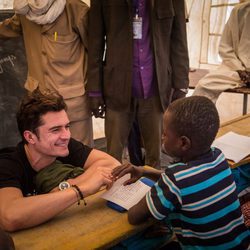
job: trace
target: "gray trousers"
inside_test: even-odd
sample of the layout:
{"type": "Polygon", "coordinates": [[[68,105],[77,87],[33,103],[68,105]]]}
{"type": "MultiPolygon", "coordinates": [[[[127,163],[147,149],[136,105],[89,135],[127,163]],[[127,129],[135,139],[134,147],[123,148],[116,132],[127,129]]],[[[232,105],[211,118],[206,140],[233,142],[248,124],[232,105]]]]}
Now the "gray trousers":
{"type": "Polygon", "coordinates": [[[132,98],[132,100],[129,111],[115,111],[108,108],[106,109],[105,122],[105,133],[107,141],[107,152],[121,162],[122,158],[123,150],[127,143],[129,133],[131,129],[134,119],[137,118],[140,131],[142,139],[142,143],[145,149],[145,164],[150,166],[159,167],[160,162],[161,142],[162,120],[163,112],[161,107],[160,102],[158,97],[152,97],[147,99],[137,98],[132,98]]]}

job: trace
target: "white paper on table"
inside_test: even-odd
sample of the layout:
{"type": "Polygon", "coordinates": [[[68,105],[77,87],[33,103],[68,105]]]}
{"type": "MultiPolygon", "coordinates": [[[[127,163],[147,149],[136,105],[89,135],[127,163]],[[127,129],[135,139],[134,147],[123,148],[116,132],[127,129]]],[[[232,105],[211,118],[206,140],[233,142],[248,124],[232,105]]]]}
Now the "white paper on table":
{"type": "Polygon", "coordinates": [[[139,180],[136,182],[129,185],[124,186],[123,184],[126,180],[130,178],[130,174],[126,174],[115,182],[112,187],[101,196],[103,198],[107,200],[115,203],[124,208],[128,210],[130,208],[139,202],[151,188],[151,187],[145,184],[141,181],[139,180]]]}
{"type": "Polygon", "coordinates": [[[250,154],[250,137],[246,136],[240,135],[231,131],[218,138],[213,142],[212,146],[219,148],[224,154],[226,158],[232,160],[236,163],[243,159],[250,154]]]}

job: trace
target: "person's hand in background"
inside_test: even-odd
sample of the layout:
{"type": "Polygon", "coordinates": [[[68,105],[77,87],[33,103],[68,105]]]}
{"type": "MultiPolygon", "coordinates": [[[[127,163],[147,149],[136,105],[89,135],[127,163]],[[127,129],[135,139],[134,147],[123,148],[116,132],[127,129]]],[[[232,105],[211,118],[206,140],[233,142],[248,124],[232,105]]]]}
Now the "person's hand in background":
{"type": "Polygon", "coordinates": [[[89,103],[92,114],[95,118],[104,118],[105,114],[105,104],[102,96],[98,96],[96,97],[89,97],[89,103]]]}

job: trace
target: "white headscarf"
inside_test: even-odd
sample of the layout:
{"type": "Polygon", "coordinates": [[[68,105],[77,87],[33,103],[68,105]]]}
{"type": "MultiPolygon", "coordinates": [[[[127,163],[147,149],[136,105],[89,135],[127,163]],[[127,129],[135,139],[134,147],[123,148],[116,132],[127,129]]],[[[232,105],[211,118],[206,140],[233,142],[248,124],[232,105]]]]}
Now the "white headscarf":
{"type": "Polygon", "coordinates": [[[42,25],[51,23],[55,21],[58,16],[62,13],[65,7],[66,1],[67,0],[14,0],[13,7],[16,13],[18,14],[25,15],[29,20],[42,25]]]}

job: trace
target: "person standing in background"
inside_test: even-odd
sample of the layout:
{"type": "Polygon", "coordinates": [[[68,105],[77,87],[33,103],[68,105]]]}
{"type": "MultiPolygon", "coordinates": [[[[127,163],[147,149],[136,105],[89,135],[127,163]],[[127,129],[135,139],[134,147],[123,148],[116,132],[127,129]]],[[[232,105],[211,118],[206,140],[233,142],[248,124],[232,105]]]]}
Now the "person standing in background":
{"type": "Polygon", "coordinates": [[[145,149],[145,164],[158,167],[160,160],[161,136],[161,125],[163,113],[171,101],[185,96],[188,85],[188,76],[189,66],[186,33],[185,5],[183,0],[172,0],[168,1],[158,0],[119,0],[115,1],[91,0],[89,16],[89,50],[88,77],[87,90],[90,97],[90,104],[94,117],[101,117],[105,115],[105,134],[107,138],[107,152],[120,161],[122,157],[122,153],[134,120],[137,119],[142,138],[142,142],[145,149]]]}
{"type": "Polygon", "coordinates": [[[39,0],[41,1],[14,0],[14,5],[15,14],[12,18],[7,19],[0,23],[0,38],[9,38],[22,35],[24,40],[28,65],[28,75],[25,87],[28,91],[32,91],[38,87],[42,90],[47,89],[58,91],[63,97],[68,107],[68,114],[70,121],[71,131],[72,137],[89,146],[93,146],[93,134],[92,119],[87,97],[85,93],[87,62],[87,33],[88,11],[89,7],[81,0],[39,0]]]}
{"type": "Polygon", "coordinates": [[[236,5],[233,9],[227,22],[225,25],[221,39],[219,49],[219,54],[222,60],[222,62],[216,70],[212,71],[199,80],[198,84],[195,89],[193,95],[205,96],[212,100],[215,103],[222,92],[228,89],[232,89],[244,86],[250,87],[250,58],[249,54],[250,44],[250,34],[249,30],[250,18],[250,0],[245,1],[240,1],[241,3],[236,5]]]}

